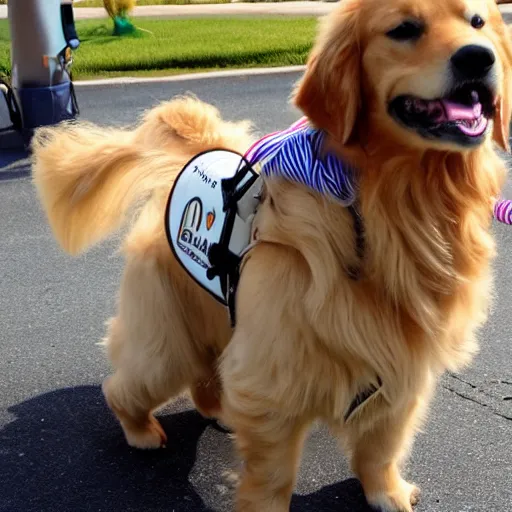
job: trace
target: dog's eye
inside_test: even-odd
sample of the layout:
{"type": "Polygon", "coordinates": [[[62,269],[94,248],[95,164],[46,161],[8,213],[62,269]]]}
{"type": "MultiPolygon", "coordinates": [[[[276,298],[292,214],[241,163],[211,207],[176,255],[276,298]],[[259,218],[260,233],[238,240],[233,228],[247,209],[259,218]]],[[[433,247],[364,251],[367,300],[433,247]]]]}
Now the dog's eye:
{"type": "Polygon", "coordinates": [[[485,22],[480,15],[474,15],[471,20],[471,24],[473,28],[477,29],[482,28],[485,24],[485,22]]]}
{"type": "Polygon", "coordinates": [[[408,41],[415,40],[419,39],[425,30],[425,27],[421,22],[408,20],[403,22],[392,30],[388,31],[386,35],[390,38],[399,41],[408,41]]]}

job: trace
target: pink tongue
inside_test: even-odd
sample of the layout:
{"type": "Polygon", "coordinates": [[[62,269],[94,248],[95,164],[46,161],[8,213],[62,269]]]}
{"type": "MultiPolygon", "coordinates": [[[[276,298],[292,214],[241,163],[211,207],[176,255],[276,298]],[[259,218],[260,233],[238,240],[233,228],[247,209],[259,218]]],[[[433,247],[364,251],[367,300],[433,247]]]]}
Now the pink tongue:
{"type": "Polygon", "coordinates": [[[444,108],[445,116],[447,121],[452,121],[473,120],[477,119],[481,116],[482,112],[482,105],[478,102],[471,106],[464,105],[448,101],[442,100],[441,102],[444,108]]]}

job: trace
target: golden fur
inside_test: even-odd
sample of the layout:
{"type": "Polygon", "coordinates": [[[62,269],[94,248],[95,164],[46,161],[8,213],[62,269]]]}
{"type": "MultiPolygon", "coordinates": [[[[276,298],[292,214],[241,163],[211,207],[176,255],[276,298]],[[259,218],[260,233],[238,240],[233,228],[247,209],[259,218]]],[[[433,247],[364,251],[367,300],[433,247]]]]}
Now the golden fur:
{"type": "Polygon", "coordinates": [[[485,321],[491,290],[491,261],[496,247],[489,231],[493,204],[505,176],[505,166],[493,144],[507,148],[511,103],[510,88],[512,57],[509,35],[493,0],[345,0],[325,22],[293,100],[316,125],[330,133],[330,145],[358,169],[360,206],[365,228],[366,250],[360,282],[348,279],[346,269],[358,264],[351,218],[343,207],[295,183],[269,178],[254,227],[259,243],[245,258],[237,298],[237,326],[232,333],[227,311],[195,284],[174,259],[164,232],[163,211],[172,180],[186,161],[197,153],[216,146],[244,152],[252,140],[249,123],[226,123],[214,108],[192,98],[179,98],[152,109],[135,130],[110,130],[82,124],[39,130],[34,142],[34,181],[55,235],[65,250],[76,255],[120,227],[135,203],[138,214],[124,243],[126,262],[116,317],[110,321],[106,344],[115,373],[104,382],[105,397],[122,424],[128,443],[139,448],[155,448],[166,442],[166,436],[151,411],[187,388],[201,413],[220,417],[235,430],[237,447],[246,464],[235,504],[238,512],[283,512],[288,510],[304,436],[311,423],[319,418],[328,424],[348,454],[370,504],[387,512],[411,512],[418,489],[401,478],[399,468],[427,407],[436,380],[446,369],[456,370],[468,363],[476,349],[475,330],[485,321]],[[472,150],[425,140],[398,125],[385,111],[389,98],[405,92],[431,98],[440,94],[444,66],[458,46],[486,40],[497,54],[498,101],[493,136],[472,150]],[[429,29],[418,44],[393,45],[382,34],[408,15],[421,16],[429,29]],[[380,376],[383,388],[345,423],[343,414],[356,395],[380,376]],[[486,25],[478,32],[469,25],[466,14],[476,11],[486,18],[486,25]]]}

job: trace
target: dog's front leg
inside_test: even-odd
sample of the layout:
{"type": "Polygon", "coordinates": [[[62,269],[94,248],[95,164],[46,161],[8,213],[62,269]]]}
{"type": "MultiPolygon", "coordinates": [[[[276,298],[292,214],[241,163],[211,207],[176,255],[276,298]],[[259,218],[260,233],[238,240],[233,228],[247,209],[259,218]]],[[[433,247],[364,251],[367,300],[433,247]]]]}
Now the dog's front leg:
{"type": "Polygon", "coordinates": [[[302,333],[298,306],[303,296],[302,289],[297,289],[304,271],[294,260],[296,254],[280,246],[261,244],[251,251],[242,271],[237,296],[237,324],[232,340],[224,352],[221,368],[223,391],[222,407],[225,421],[235,432],[236,444],[244,464],[236,502],[236,512],[288,512],[304,439],[310,420],[307,411],[307,402],[298,360],[304,359],[302,333]]]}
{"type": "Polygon", "coordinates": [[[235,443],[243,463],[241,479],[236,498],[236,512],[288,512],[306,432],[310,423],[308,418],[297,413],[291,392],[288,404],[275,399],[274,391],[279,387],[278,381],[273,383],[266,370],[273,365],[273,355],[269,355],[266,367],[261,363],[254,365],[247,359],[236,361],[237,346],[249,344],[253,346],[262,341],[242,334],[237,331],[229,347],[223,366],[223,382],[224,392],[222,406],[225,420],[235,433],[235,443]]]}
{"type": "Polygon", "coordinates": [[[237,394],[231,386],[228,400],[226,402],[226,409],[229,425],[234,429],[236,445],[243,462],[241,480],[236,499],[236,512],[288,512],[298,469],[304,439],[309,423],[302,419],[281,417],[272,413],[260,414],[256,413],[261,407],[261,400],[250,395],[250,391],[241,392],[236,399],[237,394]]]}
{"type": "Polygon", "coordinates": [[[379,419],[368,429],[363,432],[358,431],[357,423],[348,428],[344,435],[351,457],[352,468],[362,483],[368,503],[377,510],[383,512],[412,512],[412,506],[417,503],[419,496],[418,488],[404,480],[400,473],[400,463],[407,453],[412,442],[418,421],[421,417],[423,408],[418,406],[418,401],[413,403],[379,419]]]}

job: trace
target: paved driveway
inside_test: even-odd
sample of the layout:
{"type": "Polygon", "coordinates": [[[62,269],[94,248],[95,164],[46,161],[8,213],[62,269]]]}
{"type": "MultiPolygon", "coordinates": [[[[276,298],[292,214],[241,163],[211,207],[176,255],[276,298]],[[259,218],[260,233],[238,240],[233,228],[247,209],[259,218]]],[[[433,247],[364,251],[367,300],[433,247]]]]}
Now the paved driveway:
{"type": "MultiPolygon", "coordinates": [[[[104,333],[104,322],[114,310],[114,298],[122,266],[113,241],[75,260],[59,251],[43,217],[28,176],[29,168],[22,165],[0,173],[0,512],[76,512],[80,511],[143,512],[222,512],[230,510],[230,471],[237,467],[228,436],[190,409],[188,402],[180,400],[159,415],[170,439],[167,449],[155,452],[139,452],[126,446],[120,429],[105,406],[99,386],[109,370],[101,351],[95,344],[104,333]]],[[[424,432],[418,436],[407,473],[424,490],[419,512],[510,512],[512,505],[512,346],[509,339],[512,325],[512,277],[511,272],[512,228],[496,225],[500,254],[496,265],[498,298],[491,320],[481,334],[482,350],[471,369],[459,377],[444,377],[424,432]]],[[[285,127],[299,115],[285,104],[296,74],[242,78],[222,78],[188,82],[77,88],[83,118],[104,124],[130,124],[146,107],[188,90],[220,107],[227,118],[252,118],[262,132],[285,127]]],[[[332,439],[321,428],[310,434],[291,511],[296,512],[368,512],[359,484],[352,476],[332,439]]]]}

